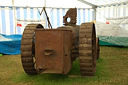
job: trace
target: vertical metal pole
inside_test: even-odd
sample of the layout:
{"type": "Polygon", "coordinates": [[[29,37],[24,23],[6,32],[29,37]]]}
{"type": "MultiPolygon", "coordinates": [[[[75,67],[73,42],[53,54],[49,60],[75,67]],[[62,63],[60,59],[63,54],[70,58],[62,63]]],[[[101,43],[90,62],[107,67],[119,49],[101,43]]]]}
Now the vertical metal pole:
{"type": "Polygon", "coordinates": [[[46,0],[44,0],[44,5],[46,8],[46,0]]]}
{"type": "Polygon", "coordinates": [[[14,0],[12,0],[12,4],[14,7],[14,0]]]}
{"type": "Polygon", "coordinates": [[[16,12],[16,7],[14,7],[14,0],[12,0],[13,10],[14,18],[15,22],[14,20],[15,24],[15,35],[16,33],[16,29],[17,25],[16,18],[16,14],[15,10],[16,12]]]}
{"type": "MultiPolygon", "coordinates": [[[[46,29],[46,16],[44,16],[45,22],[44,21],[45,26],[44,26],[46,29]]],[[[46,0],[44,0],[44,7],[46,7],[46,0]]]]}
{"type": "Polygon", "coordinates": [[[96,8],[92,8],[94,9],[94,13],[93,15],[95,22],[96,20],[96,8]]]}
{"type": "MultiPolygon", "coordinates": [[[[0,22],[0,34],[2,34],[2,27],[0,22]]],[[[2,15],[1,10],[1,6],[0,8],[0,12],[2,15]]],[[[1,23],[2,21],[2,17],[0,17],[1,19],[1,23]]]]}

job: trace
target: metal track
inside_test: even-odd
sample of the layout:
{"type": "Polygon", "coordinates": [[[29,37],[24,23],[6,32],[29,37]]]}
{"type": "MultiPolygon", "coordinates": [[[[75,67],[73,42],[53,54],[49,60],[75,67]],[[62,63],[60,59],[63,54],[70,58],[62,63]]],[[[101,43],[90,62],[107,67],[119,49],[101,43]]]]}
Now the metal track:
{"type": "Polygon", "coordinates": [[[24,69],[24,70],[27,74],[32,75],[38,74],[37,70],[36,72],[35,63],[35,46],[34,39],[35,35],[34,37],[35,29],[39,28],[43,28],[44,27],[40,24],[28,24],[25,28],[22,36],[21,45],[21,57],[22,65],[24,69]]]}
{"type": "Polygon", "coordinates": [[[80,68],[82,76],[93,76],[95,72],[96,68],[96,40],[95,27],[93,23],[83,23],[80,28],[79,33],[79,58],[80,68]]]}
{"type": "Polygon", "coordinates": [[[97,55],[97,61],[99,59],[100,47],[99,42],[99,38],[97,36],[96,41],[96,49],[97,53],[96,51],[97,55]]]}

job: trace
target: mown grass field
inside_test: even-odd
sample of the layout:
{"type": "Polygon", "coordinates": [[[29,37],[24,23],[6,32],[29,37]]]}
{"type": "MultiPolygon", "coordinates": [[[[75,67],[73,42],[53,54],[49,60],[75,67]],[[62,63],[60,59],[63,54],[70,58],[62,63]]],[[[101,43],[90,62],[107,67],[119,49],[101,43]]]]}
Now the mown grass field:
{"type": "Polygon", "coordinates": [[[97,67],[95,76],[89,77],[80,77],[72,78],[67,76],[70,75],[80,75],[80,70],[79,66],[78,59],[75,61],[72,69],[68,74],[68,75],[49,74],[43,74],[32,76],[30,76],[24,73],[21,63],[20,55],[8,55],[0,56],[0,85],[128,85],[128,48],[121,47],[117,47],[101,46],[100,49],[100,58],[97,62],[97,67]]]}

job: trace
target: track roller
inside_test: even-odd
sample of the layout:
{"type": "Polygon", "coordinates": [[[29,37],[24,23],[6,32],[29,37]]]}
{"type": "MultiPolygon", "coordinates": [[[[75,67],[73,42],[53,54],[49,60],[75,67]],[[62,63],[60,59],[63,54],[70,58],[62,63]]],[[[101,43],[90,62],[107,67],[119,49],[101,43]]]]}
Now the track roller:
{"type": "Polygon", "coordinates": [[[90,22],[92,23],[83,23],[80,28],[79,33],[79,58],[80,68],[82,76],[93,76],[96,70],[96,40],[95,27],[94,23],[90,22]]]}
{"type": "Polygon", "coordinates": [[[21,57],[22,65],[24,69],[24,70],[27,74],[32,75],[38,74],[38,73],[35,67],[36,62],[35,61],[35,42],[34,41],[35,37],[34,32],[35,34],[35,29],[41,28],[45,28],[40,24],[28,24],[25,28],[22,36],[21,45],[21,57]]]}

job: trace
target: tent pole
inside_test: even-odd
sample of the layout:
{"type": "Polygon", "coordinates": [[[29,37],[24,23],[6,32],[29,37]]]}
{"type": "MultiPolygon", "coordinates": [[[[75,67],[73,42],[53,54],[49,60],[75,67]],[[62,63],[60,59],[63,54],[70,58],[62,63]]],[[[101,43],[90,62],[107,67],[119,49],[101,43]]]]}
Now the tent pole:
{"type": "Polygon", "coordinates": [[[14,29],[16,35],[16,29],[17,24],[16,20],[17,22],[16,18],[16,14],[15,10],[16,12],[16,7],[14,7],[14,0],[12,0],[13,9],[14,11],[13,10],[14,15],[15,27],[15,31],[14,29]]]}
{"type": "Polygon", "coordinates": [[[90,6],[91,6],[94,11],[93,17],[95,17],[92,19],[96,20],[96,11],[97,5],[95,5],[84,0],[77,0],[79,1],[90,6]]]}
{"type": "MultiPolygon", "coordinates": [[[[45,27],[46,28],[46,16],[44,16],[45,21],[44,25],[45,24],[44,28],[45,27]]],[[[44,0],[44,7],[46,7],[46,0],[44,0]]]]}
{"type": "Polygon", "coordinates": [[[96,8],[92,8],[94,9],[94,12],[93,17],[95,18],[93,18],[96,22],[96,8]]]}
{"type": "Polygon", "coordinates": [[[96,8],[98,6],[93,4],[92,4],[84,0],[77,0],[79,1],[92,7],[92,8],[96,8]]]}

